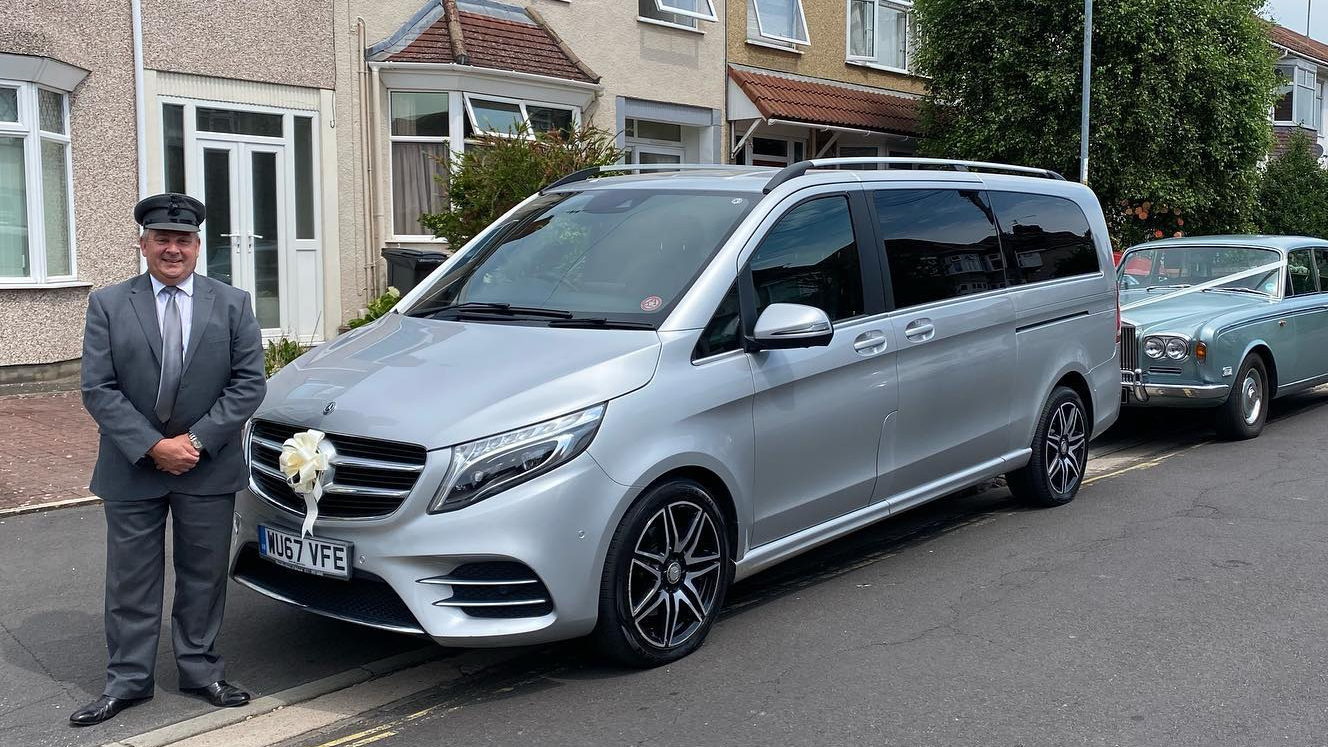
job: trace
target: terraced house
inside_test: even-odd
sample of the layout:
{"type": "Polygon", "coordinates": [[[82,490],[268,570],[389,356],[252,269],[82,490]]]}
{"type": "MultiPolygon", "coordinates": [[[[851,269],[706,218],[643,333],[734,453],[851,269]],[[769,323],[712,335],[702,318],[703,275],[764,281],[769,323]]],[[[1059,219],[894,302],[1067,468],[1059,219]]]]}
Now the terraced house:
{"type": "Polygon", "coordinates": [[[910,155],[914,152],[918,129],[917,99],[925,93],[925,81],[913,72],[912,3],[908,0],[728,0],[727,120],[730,132],[726,143],[733,162],[766,165],[785,165],[805,157],[910,155]]]}

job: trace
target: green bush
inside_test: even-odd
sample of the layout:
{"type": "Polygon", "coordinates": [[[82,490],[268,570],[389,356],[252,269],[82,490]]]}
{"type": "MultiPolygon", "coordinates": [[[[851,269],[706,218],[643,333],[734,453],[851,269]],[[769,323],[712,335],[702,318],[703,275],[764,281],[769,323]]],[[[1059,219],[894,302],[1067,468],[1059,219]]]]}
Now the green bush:
{"type": "Polygon", "coordinates": [[[366,312],[363,316],[352,319],[345,323],[347,327],[353,329],[369,323],[380,317],[391,309],[401,297],[399,290],[389,285],[387,291],[369,303],[366,308],[366,312]]]}
{"type": "Polygon", "coordinates": [[[436,177],[443,192],[448,195],[449,205],[445,211],[421,216],[420,222],[437,237],[446,239],[453,248],[458,248],[519,202],[559,178],[580,169],[617,163],[622,159],[624,151],[616,147],[613,132],[587,126],[577,130],[531,133],[524,126],[511,136],[484,134],[477,137],[478,144],[470,145],[448,175],[436,177]]]}
{"type": "Polygon", "coordinates": [[[268,342],[264,352],[265,376],[270,377],[287,364],[293,361],[307,351],[310,347],[302,345],[297,341],[282,337],[282,338],[268,342]]]}
{"type": "Polygon", "coordinates": [[[1270,160],[1261,178],[1259,195],[1260,209],[1260,229],[1265,233],[1279,235],[1301,235],[1328,238],[1328,172],[1319,163],[1313,152],[1313,145],[1308,135],[1302,132],[1295,132],[1284,154],[1270,160]]]}

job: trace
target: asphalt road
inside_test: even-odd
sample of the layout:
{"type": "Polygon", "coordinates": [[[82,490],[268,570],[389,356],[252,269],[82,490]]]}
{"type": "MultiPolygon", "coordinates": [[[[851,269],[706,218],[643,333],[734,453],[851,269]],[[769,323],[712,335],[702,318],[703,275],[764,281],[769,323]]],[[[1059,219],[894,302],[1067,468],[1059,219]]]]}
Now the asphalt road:
{"type": "Polygon", "coordinates": [[[1206,418],[1176,413],[1131,417],[1100,449],[1182,433],[1169,458],[1095,480],[1069,507],[1031,511],[1012,502],[1004,489],[951,497],[854,535],[740,584],[705,647],[684,661],[652,671],[626,671],[593,664],[578,644],[551,646],[285,744],[390,747],[535,744],[770,745],[819,744],[1026,746],[1037,745],[1328,745],[1328,471],[1328,396],[1318,393],[1282,402],[1263,437],[1247,443],[1211,443],[1206,418]]]}
{"type": "MultiPolygon", "coordinates": [[[[699,653],[673,666],[644,673],[599,667],[577,643],[523,651],[516,658],[288,743],[309,746],[346,738],[342,747],[455,744],[776,744],[1039,745],[1328,744],[1324,672],[1328,657],[1323,528],[1323,435],[1328,425],[1328,393],[1277,402],[1274,422],[1260,440],[1216,445],[1204,415],[1146,414],[1128,417],[1092,449],[1101,476],[1070,507],[1032,512],[1012,503],[1003,488],[947,498],[849,537],[737,585],[725,615],[699,653]]],[[[168,629],[163,631],[156,699],[96,728],[75,730],[64,723],[69,713],[101,692],[105,651],[101,624],[104,520],[96,507],[0,519],[0,746],[102,745],[213,710],[176,692],[168,629]]],[[[309,615],[232,586],[221,643],[230,680],[262,696],[429,644],[309,615]]]]}

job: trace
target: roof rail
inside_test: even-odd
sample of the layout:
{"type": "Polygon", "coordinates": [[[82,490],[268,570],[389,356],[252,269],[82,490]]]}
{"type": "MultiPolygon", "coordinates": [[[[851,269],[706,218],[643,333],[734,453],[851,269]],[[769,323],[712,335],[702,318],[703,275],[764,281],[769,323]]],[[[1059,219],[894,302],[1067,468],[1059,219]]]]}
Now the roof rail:
{"type": "Polygon", "coordinates": [[[719,170],[751,171],[760,167],[726,164],[615,164],[585,168],[562,177],[543,188],[541,192],[571,183],[584,180],[600,173],[607,173],[641,171],[719,170]]]}
{"type": "Polygon", "coordinates": [[[945,159],[900,157],[857,157],[853,158],[829,158],[805,160],[786,167],[774,175],[763,191],[767,194],[783,183],[803,175],[812,168],[825,168],[838,166],[891,164],[952,169],[958,171],[980,170],[1001,171],[1065,181],[1064,177],[1057,172],[1045,169],[996,163],[945,159]]]}

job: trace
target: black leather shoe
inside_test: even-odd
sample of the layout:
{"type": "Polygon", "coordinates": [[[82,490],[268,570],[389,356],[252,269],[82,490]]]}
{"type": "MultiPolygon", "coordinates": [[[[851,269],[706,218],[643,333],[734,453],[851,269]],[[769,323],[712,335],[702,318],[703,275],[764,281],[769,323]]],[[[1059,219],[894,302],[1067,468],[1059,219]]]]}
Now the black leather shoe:
{"type": "Polygon", "coordinates": [[[246,705],[250,699],[249,694],[223,680],[198,688],[181,688],[181,692],[201,696],[216,707],[236,707],[246,705]]]}
{"type": "Polygon", "coordinates": [[[112,718],[125,709],[150,700],[151,696],[140,698],[124,699],[103,695],[102,697],[72,714],[69,718],[71,724],[77,726],[87,726],[97,724],[112,718]]]}

